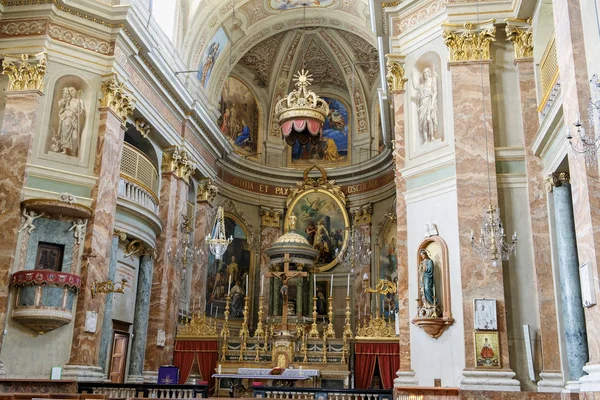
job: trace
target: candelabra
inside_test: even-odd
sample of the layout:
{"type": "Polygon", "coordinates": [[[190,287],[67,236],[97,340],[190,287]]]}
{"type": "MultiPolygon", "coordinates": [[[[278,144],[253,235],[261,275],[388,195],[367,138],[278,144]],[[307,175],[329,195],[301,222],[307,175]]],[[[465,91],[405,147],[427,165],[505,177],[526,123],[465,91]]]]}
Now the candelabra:
{"type": "Polygon", "coordinates": [[[247,348],[247,338],[249,334],[248,325],[248,316],[249,312],[248,307],[248,303],[249,297],[245,295],[244,302],[243,319],[243,323],[239,333],[239,336],[243,339],[240,346],[240,350],[239,361],[243,361],[243,357],[244,353],[247,348]]]}
{"type": "Polygon", "coordinates": [[[228,293],[226,300],[226,305],[224,315],[224,321],[222,329],[220,335],[226,337],[230,334],[228,326],[228,319],[230,312],[230,302],[231,298],[228,293]]]}
{"type": "Polygon", "coordinates": [[[323,335],[323,339],[322,352],[323,356],[322,357],[322,361],[323,363],[327,363],[327,335],[324,331],[323,335]]]}
{"type": "Polygon", "coordinates": [[[351,322],[350,300],[350,296],[346,296],[346,321],[344,330],[343,335],[345,341],[348,337],[350,340],[353,336],[351,325],[350,320],[351,322]]]}
{"type": "Polygon", "coordinates": [[[600,136],[594,135],[594,128],[600,128],[600,80],[598,74],[594,74],[590,82],[591,97],[588,104],[587,112],[589,133],[586,133],[586,129],[581,122],[579,112],[577,116],[577,121],[573,124],[576,128],[578,139],[578,143],[574,144],[572,141],[573,137],[569,131],[567,131],[567,138],[573,151],[577,153],[584,154],[586,165],[589,167],[596,165],[598,157],[598,150],[600,146],[600,136]]]}
{"type": "Polygon", "coordinates": [[[313,310],[312,314],[313,322],[311,328],[309,332],[309,337],[319,337],[319,335],[317,323],[317,297],[313,295],[313,310]]]}
{"type": "Polygon", "coordinates": [[[264,333],[263,323],[262,321],[264,313],[263,308],[263,301],[264,297],[261,295],[259,298],[258,322],[255,332],[255,336],[261,337],[260,336],[260,335],[264,335],[265,331],[264,333]]]}
{"type": "Polygon", "coordinates": [[[202,250],[192,245],[192,237],[191,235],[195,229],[192,226],[192,219],[183,214],[181,216],[183,220],[181,223],[180,230],[183,238],[174,253],[170,246],[167,250],[167,256],[175,266],[181,270],[181,280],[185,279],[188,266],[194,267],[199,262],[199,258],[205,253],[202,250]]]}
{"type": "Polygon", "coordinates": [[[471,245],[476,253],[485,261],[491,260],[493,266],[497,266],[498,260],[503,261],[509,260],[511,254],[516,254],[517,234],[514,232],[511,243],[507,242],[502,221],[500,217],[500,212],[499,208],[494,206],[490,203],[484,210],[482,221],[481,236],[478,244],[476,243],[473,231],[472,230],[470,239],[471,245]]]}
{"type": "Polygon", "coordinates": [[[329,320],[328,325],[326,331],[326,336],[329,337],[335,337],[335,333],[333,325],[333,298],[331,295],[328,299],[328,316],[329,320]]]}

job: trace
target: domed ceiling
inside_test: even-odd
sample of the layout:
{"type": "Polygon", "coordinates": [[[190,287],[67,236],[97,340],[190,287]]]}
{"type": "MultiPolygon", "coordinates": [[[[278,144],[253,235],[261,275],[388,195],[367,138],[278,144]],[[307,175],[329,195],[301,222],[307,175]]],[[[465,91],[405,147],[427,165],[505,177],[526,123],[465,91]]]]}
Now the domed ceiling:
{"type": "Polygon", "coordinates": [[[191,69],[198,68],[197,82],[211,104],[217,108],[219,116],[216,124],[232,146],[232,150],[250,160],[263,161],[276,166],[299,168],[316,161],[325,166],[341,166],[359,161],[351,154],[357,145],[366,145],[376,149],[381,144],[377,90],[380,86],[380,76],[375,37],[371,29],[367,0],[238,0],[224,2],[220,0],[189,0],[188,6],[190,19],[181,24],[184,28],[180,33],[182,53],[191,69]],[[325,125],[323,146],[311,149],[300,148],[290,149],[282,145],[280,129],[273,111],[277,101],[288,94],[294,87],[293,74],[302,69],[308,69],[313,79],[310,89],[330,103],[331,113],[325,125]],[[277,157],[264,157],[265,148],[279,148],[277,157]]]}

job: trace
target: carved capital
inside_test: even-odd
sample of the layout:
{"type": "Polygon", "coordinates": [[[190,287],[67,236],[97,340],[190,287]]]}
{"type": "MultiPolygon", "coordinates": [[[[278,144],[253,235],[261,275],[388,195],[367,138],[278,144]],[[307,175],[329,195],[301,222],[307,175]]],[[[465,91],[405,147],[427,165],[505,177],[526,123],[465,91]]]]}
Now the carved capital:
{"type": "Polygon", "coordinates": [[[559,187],[565,184],[570,184],[570,176],[568,172],[557,172],[548,176],[545,181],[546,188],[548,192],[552,192],[554,187],[559,187]]]}
{"type": "Polygon", "coordinates": [[[265,228],[266,227],[271,227],[280,228],[281,218],[283,214],[283,210],[263,207],[262,206],[260,210],[261,222],[261,227],[265,228]]]}
{"type": "Polygon", "coordinates": [[[211,207],[215,198],[219,191],[218,188],[211,179],[207,179],[202,181],[198,185],[198,191],[196,199],[197,203],[208,203],[211,207]]]}
{"type": "Polygon", "coordinates": [[[172,149],[164,151],[162,156],[161,171],[164,173],[174,173],[179,178],[188,183],[190,178],[196,168],[193,162],[189,158],[186,151],[177,147],[170,148],[172,149]]]}
{"type": "Polygon", "coordinates": [[[114,76],[102,83],[101,89],[103,96],[100,100],[100,108],[109,108],[116,113],[119,117],[124,122],[128,116],[132,114],[135,107],[134,101],[131,95],[125,87],[124,82],[119,82],[118,78],[114,76]]]}
{"type": "Polygon", "coordinates": [[[490,43],[495,40],[496,29],[494,25],[496,19],[491,19],[478,23],[467,22],[462,25],[446,23],[442,24],[444,30],[443,35],[444,41],[450,52],[450,62],[463,61],[475,61],[490,60],[490,43]]]}
{"type": "Polygon", "coordinates": [[[10,56],[6,55],[2,64],[2,73],[8,76],[9,80],[7,91],[10,92],[34,90],[42,92],[44,87],[43,79],[47,70],[47,60],[44,52],[37,55],[31,56],[31,60],[37,61],[37,64],[30,64],[30,56],[26,54],[22,54],[19,62],[15,57],[11,60],[10,56]]]}
{"type": "Polygon", "coordinates": [[[135,127],[138,132],[145,138],[147,138],[150,133],[152,126],[146,120],[142,118],[139,118],[135,120],[135,127]]]}
{"type": "Polygon", "coordinates": [[[405,90],[405,83],[408,81],[405,77],[405,71],[402,65],[404,62],[404,57],[398,55],[388,54],[384,57],[386,57],[387,63],[386,61],[387,71],[386,78],[388,85],[388,91],[390,94],[398,90],[405,90]]]}
{"type": "Polygon", "coordinates": [[[508,18],[506,21],[506,29],[507,39],[514,43],[515,59],[529,58],[533,57],[533,33],[531,23],[531,18],[525,20],[508,18]]]}
{"type": "Polygon", "coordinates": [[[354,224],[357,227],[363,226],[371,224],[371,219],[373,211],[372,203],[369,203],[358,207],[351,208],[350,212],[352,216],[354,224]]]}

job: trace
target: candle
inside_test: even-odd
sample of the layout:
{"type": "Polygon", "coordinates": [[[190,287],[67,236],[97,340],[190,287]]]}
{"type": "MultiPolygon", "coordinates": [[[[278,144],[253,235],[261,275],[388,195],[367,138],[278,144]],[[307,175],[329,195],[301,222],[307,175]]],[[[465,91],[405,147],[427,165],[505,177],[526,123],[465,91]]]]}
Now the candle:
{"type": "Polygon", "coordinates": [[[217,305],[215,312],[215,317],[218,317],[218,308],[219,308],[217,305]]]}
{"type": "Polygon", "coordinates": [[[222,371],[222,367],[220,363],[218,366],[218,372],[220,375],[222,371]]]}
{"type": "Polygon", "coordinates": [[[364,309],[364,316],[366,319],[367,313],[367,305],[365,302],[364,309]]]}
{"type": "Polygon", "coordinates": [[[333,295],[333,274],[331,274],[330,290],[330,297],[334,296],[333,295]]]}
{"type": "Polygon", "coordinates": [[[361,317],[360,308],[358,308],[358,309],[358,320],[359,322],[361,317]]]}
{"type": "Polygon", "coordinates": [[[313,296],[316,297],[316,277],[313,276],[314,291],[313,296]]]}
{"type": "Polygon", "coordinates": [[[211,303],[210,315],[213,315],[213,304],[211,303]]]}
{"type": "Polygon", "coordinates": [[[262,275],[261,280],[261,287],[260,296],[263,296],[264,294],[264,275],[262,275]]]}
{"type": "Polygon", "coordinates": [[[348,274],[347,277],[347,297],[349,297],[350,291],[350,274],[348,274]]]}
{"type": "Polygon", "coordinates": [[[228,289],[228,295],[229,295],[231,287],[231,282],[232,278],[230,274],[229,278],[228,289]]]}
{"type": "Polygon", "coordinates": [[[248,283],[248,275],[246,275],[246,296],[248,293],[248,286],[249,288],[248,283]]]}

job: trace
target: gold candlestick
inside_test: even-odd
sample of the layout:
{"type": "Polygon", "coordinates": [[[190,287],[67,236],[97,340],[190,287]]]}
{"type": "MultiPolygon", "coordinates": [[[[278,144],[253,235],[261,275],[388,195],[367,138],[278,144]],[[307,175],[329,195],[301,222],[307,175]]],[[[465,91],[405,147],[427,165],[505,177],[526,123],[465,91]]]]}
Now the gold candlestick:
{"type": "Polygon", "coordinates": [[[344,340],[347,338],[352,340],[353,336],[350,320],[351,320],[350,302],[350,298],[348,295],[346,298],[346,322],[343,334],[344,340]]]}
{"type": "Polygon", "coordinates": [[[327,363],[327,335],[325,331],[323,334],[323,338],[322,355],[323,353],[322,361],[323,363],[327,363]]]}
{"type": "Polygon", "coordinates": [[[343,343],[341,359],[341,363],[344,364],[347,362],[347,356],[348,348],[348,344],[346,335],[344,335],[343,338],[343,343]]]}
{"type": "Polygon", "coordinates": [[[302,338],[302,347],[301,349],[303,353],[303,362],[306,363],[308,362],[307,353],[307,335],[303,335],[302,338]]]}
{"type": "Polygon", "coordinates": [[[239,336],[243,339],[241,344],[240,349],[239,361],[243,361],[243,357],[244,353],[247,348],[247,338],[249,334],[248,325],[248,318],[249,310],[248,306],[249,296],[245,296],[244,301],[243,319],[243,323],[239,333],[239,336]]]}
{"type": "Polygon", "coordinates": [[[228,350],[227,338],[227,334],[222,337],[221,356],[221,361],[226,361],[226,354],[228,350]]]}
{"type": "Polygon", "coordinates": [[[335,338],[335,333],[333,325],[333,298],[331,295],[328,300],[329,305],[328,314],[329,321],[326,332],[326,336],[329,337],[335,338]]]}
{"type": "Polygon", "coordinates": [[[257,340],[255,347],[255,361],[259,361],[260,359],[260,334],[257,335],[255,332],[255,337],[257,340]]]}
{"type": "Polygon", "coordinates": [[[228,322],[228,317],[230,313],[230,302],[231,298],[228,293],[226,300],[226,306],[224,314],[225,319],[223,325],[220,336],[225,337],[229,336],[230,332],[229,333],[228,322]]]}
{"type": "Polygon", "coordinates": [[[255,336],[259,337],[265,333],[264,331],[262,319],[264,314],[263,309],[263,298],[262,294],[259,298],[258,322],[255,332],[255,336]]]}
{"type": "Polygon", "coordinates": [[[313,295],[313,310],[312,314],[313,322],[311,328],[309,332],[309,337],[319,337],[319,335],[317,323],[317,297],[313,295]]]}

